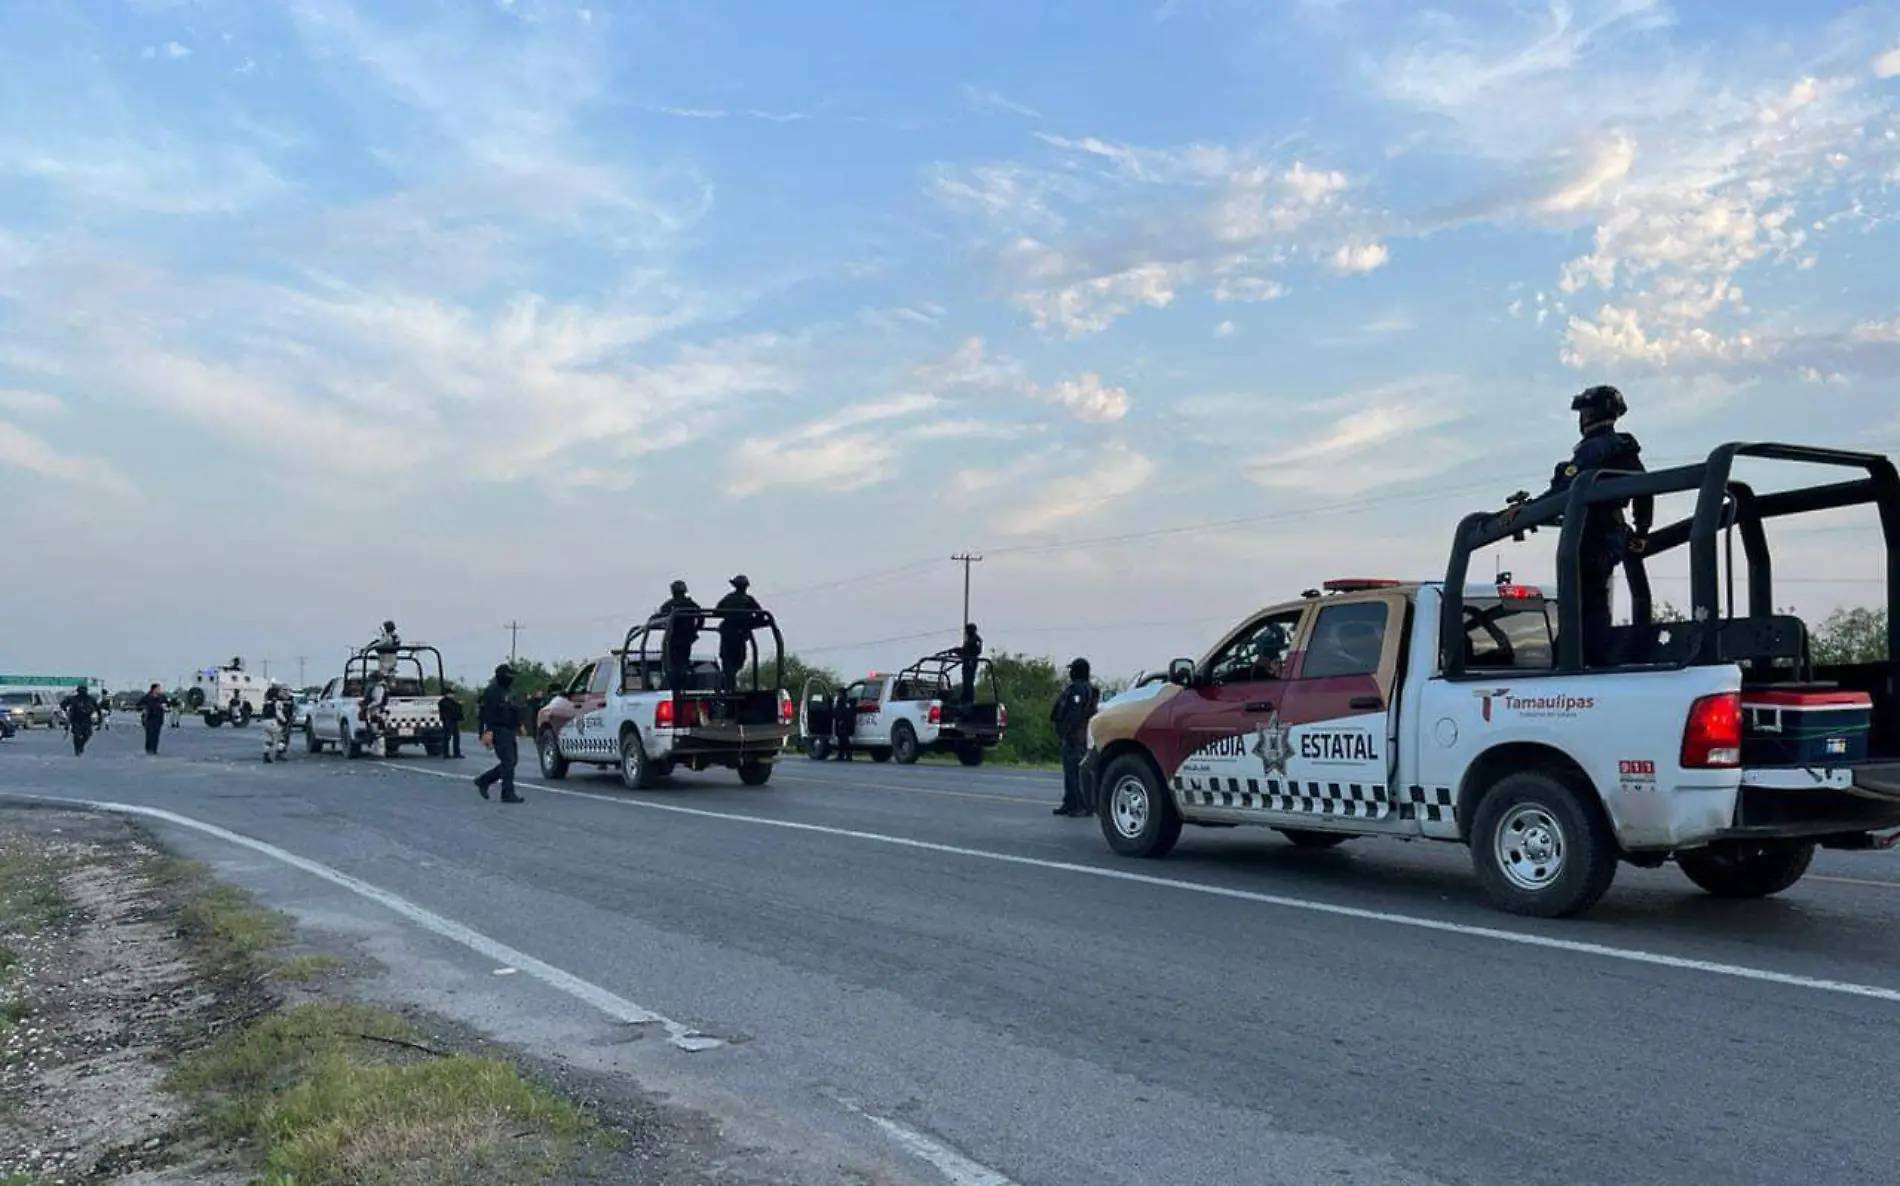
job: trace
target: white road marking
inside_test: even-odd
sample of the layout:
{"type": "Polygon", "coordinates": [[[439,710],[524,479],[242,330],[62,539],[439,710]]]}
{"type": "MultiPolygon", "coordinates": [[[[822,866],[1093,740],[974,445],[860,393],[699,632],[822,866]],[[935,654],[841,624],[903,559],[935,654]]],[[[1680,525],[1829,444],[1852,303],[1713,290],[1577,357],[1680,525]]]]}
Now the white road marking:
{"type": "Polygon", "coordinates": [[[831,789],[855,790],[860,789],[903,792],[930,796],[962,798],[1046,806],[1051,800],[1040,798],[889,783],[857,779],[841,782],[795,775],[775,775],[775,780],[825,787],[831,789]]]}
{"type": "Polygon", "coordinates": [[[839,1100],[842,1106],[873,1124],[909,1153],[937,1169],[952,1186],[1020,1186],[1015,1181],[998,1172],[971,1160],[944,1143],[892,1120],[868,1112],[849,1100],[839,1100]]]}
{"type": "MultiPolygon", "coordinates": [[[[829,836],[991,862],[1058,871],[1338,917],[1652,966],[1870,999],[1900,1004],[1900,989],[1820,978],[1705,960],[1390,912],[1034,857],[995,852],[852,829],[718,811],[580,791],[520,781],[517,785],[548,794],[593,800],[617,806],[829,836]]],[[[374,763],[415,774],[467,782],[464,776],[410,766],[374,763]]]]}
{"type": "Polygon", "coordinates": [[[430,932],[463,945],[508,970],[519,970],[627,1025],[659,1025],[668,1034],[670,1044],[692,1053],[726,1045],[721,1039],[709,1037],[456,922],[433,913],[383,889],[325,865],[267,843],[206,822],[166,810],[114,802],[8,792],[6,796],[157,819],[203,833],[272,858],[369,899],[430,932]]]}
{"type": "Polygon", "coordinates": [[[1832,875],[1810,875],[1804,880],[1889,889],[1900,889],[1900,882],[1883,880],[1832,875]]]}

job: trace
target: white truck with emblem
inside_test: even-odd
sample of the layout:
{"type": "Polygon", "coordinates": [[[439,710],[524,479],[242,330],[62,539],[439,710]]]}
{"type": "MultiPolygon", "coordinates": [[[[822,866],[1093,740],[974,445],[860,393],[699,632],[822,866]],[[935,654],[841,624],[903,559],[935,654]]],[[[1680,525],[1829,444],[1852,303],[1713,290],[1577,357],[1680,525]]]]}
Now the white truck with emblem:
{"type": "Polygon", "coordinates": [[[913,764],[925,753],[953,753],[964,766],[980,766],[987,750],[1001,743],[1009,717],[988,658],[978,658],[973,701],[965,703],[960,692],[960,659],[952,651],[927,656],[896,674],[872,672],[835,693],[816,677],[808,680],[800,702],[800,727],[808,757],[823,761],[837,748],[839,711],[850,714],[852,748],[867,753],[874,761],[913,764]]]}
{"type": "Polygon", "coordinates": [[[733,768],[745,786],[765,786],[793,728],[793,705],[782,685],[784,639],[769,610],[676,610],[628,630],[622,647],[588,664],[536,714],[535,741],[542,775],[551,780],[564,779],[574,763],[616,768],[628,789],[650,789],[677,769],[733,768]],[[719,659],[693,651],[702,633],[722,633],[722,626],[731,636],[744,635],[746,661],[741,671],[723,671],[719,659]],[[768,636],[774,647],[768,682],[758,644],[768,636]]]}
{"type": "Polygon", "coordinates": [[[1466,843],[1480,884],[1501,909],[1548,918],[1580,914],[1607,893],[1620,862],[1655,868],[1671,860],[1700,888],[1723,898],[1781,893],[1804,875],[1817,848],[1888,848],[1900,827],[1900,615],[1900,479],[1886,456],[1775,444],[1729,444],[1701,463],[1644,474],[1586,473],[1569,489],[1506,513],[1475,513],[1460,524],[1443,582],[1343,581],[1250,616],[1198,660],[1176,659],[1163,690],[1109,704],[1091,721],[1085,768],[1108,846],[1127,857],[1162,857],[1188,826],[1268,826],[1302,847],[1323,848],[1368,835],[1466,843]],[[1834,667],[1814,665],[1803,621],[1777,612],[1764,522],[1857,506],[1873,506],[1886,544],[1887,659],[1834,667]],[[1594,506],[1694,491],[1694,513],[1652,533],[1624,564],[1632,621],[1612,631],[1607,663],[1584,665],[1581,610],[1574,595],[1585,513],[1594,506]],[[1561,520],[1557,588],[1467,583],[1473,553],[1561,520]],[[1661,554],[1688,547],[1692,605],[1686,622],[1652,621],[1646,566],[1661,554]],[[1736,460],[1797,462],[1858,471],[1859,478],[1762,494],[1732,475],[1736,460]],[[1746,606],[1735,605],[1734,578],[1746,575],[1746,606]],[[1725,607],[1720,557],[1730,556],[1725,607]],[[1739,535],[1746,573],[1732,556],[1739,535]]]}
{"type": "Polygon", "coordinates": [[[315,755],[332,746],[351,760],[373,751],[380,757],[397,757],[404,746],[421,746],[427,755],[439,757],[448,755],[448,730],[440,715],[441,690],[447,686],[442,655],[434,646],[401,642],[389,628],[383,637],[362,648],[347,661],[344,673],[328,682],[305,713],[302,725],[307,751],[315,755]],[[378,674],[385,690],[380,707],[364,703],[378,674]]]}

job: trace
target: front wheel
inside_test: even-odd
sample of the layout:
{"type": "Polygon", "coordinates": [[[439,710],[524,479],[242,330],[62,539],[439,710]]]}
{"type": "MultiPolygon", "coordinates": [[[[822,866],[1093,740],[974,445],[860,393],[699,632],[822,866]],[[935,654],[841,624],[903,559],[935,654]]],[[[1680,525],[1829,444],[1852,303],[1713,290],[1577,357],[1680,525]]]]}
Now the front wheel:
{"type": "Polygon", "coordinates": [[[569,768],[569,762],[559,754],[556,735],[552,729],[543,729],[537,740],[537,747],[540,771],[543,777],[553,782],[566,778],[569,768]]]}
{"type": "Polygon", "coordinates": [[[629,729],[621,738],[619,769],[622,782],[628,789],[639,790],[651,789],[657,780],[655,772],[636,731],[629,729]]]}
{"type": "Polygon", "coordinates": [[[1561,918],[1583,913],[1603,897],[1614,879],[1619,858],[1610,828],[1596,805],[1558,777],[1541,770],[1525,770],[1505,776],[1490,788],[1479,803],[1471,831],[1471,851],[1476,875],[1495,905],[1510,913],[1541,918],[1561,918]]]}
{"type": "Polygon", "coordinates": [[[897,762],[904,765],[913,764],[917,761],[920,754],[918,740],[913,728],[908,722],[900,721],[893,727],[891,753],[897,762]]]}
{"type": "Polygon", "coordinates": [[[1738,899],[1768,897],[1790,888],[1805,875],[1815,855],[1816,845],[1812,843],[1778,844],[1723,844],[1679,854],[1676,859],[1683,873],[1696,885],[1716,897],[1738,899]]]}
{"type": "Polygon", "coordinates": [[[322,753],[323,743],[319,738],[313,722],[306,721],[303,732],[307,753],[315,755],[322,753]]]}
{"type": "Polygon", "coordinates": [[[748,787],[757,787],[765,785],[769,780],[773,771],[773,764],[762,762],[746,762],[739,765],[738,772],[742,784],[748,787]]]}
{"type": "Polygon", "coordinates": [[[1171,795],[1153,764],[1140,754],[1126,754],[1109,763],[1100,784],[1106,791],[1099,814],[1102,831],[1111,849],[1119,855],[1141,858],[1159,858],[1168,854],[1177,843],[1183,824],[1171,795]]]}

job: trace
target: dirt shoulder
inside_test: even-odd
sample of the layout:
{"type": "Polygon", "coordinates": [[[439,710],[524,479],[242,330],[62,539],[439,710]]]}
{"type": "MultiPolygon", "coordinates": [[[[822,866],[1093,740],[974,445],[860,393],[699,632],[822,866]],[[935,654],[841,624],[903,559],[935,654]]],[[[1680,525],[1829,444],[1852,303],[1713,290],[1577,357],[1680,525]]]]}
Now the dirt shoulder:
{"type": "Polygon", "coordinates": [[[717,1135],[708,1122],[667,1108],[624,1084],[602,1082],[499,1049],[439,1018],[364,1005],[350,997],[358,968],[301,945],[288,920],[167,854],[140,828],[114,816],[58,810],[0,808],[0,1186],[109,1182],[156,1186],[172,1183],[455,1184],[482,1181],[688,1186],[745,1181],[717,1169],[717,1135]]]}

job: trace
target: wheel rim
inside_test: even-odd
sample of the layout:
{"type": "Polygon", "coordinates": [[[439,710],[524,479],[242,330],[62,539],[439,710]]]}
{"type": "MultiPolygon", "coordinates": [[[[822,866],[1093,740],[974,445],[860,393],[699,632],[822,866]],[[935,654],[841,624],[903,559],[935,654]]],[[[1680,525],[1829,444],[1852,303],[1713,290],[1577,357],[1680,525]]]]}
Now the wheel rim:
{"type": "Polygon", "coordinates": [[[538,748],[541,768],[544,774],[551,770],[553,745],[551,737],[543,736],[540,741],[538,748]]]}
{"type": "Polygon", "coordinates": [[[1137,777],[1130,775],[1118,781],[1111,795],[1111,819],[1118,834],[1127,839],[1139,838],[1146,826],[1151,812],[1150,794],[1146,785],[1137,777]]]}
{"type": "Polygon", "coordinates": [[[1524,804],[1511,809],[1501,820],[1495,833],[1494,846],[1496,862],[1501,874],[1516,888],[1528,891],[1540,891],[1548,888],[1562,875],[1566,851],[1563,829],[1551,812],[1536,804],[1524,804]]]}
{"type": "Polygon", "coordinates": [[[623,745],[623,757],[622,761],[623,777],[629,781],[637,780],[644,764],[643,755],[637,743],[630,739],[623,745]]]}

